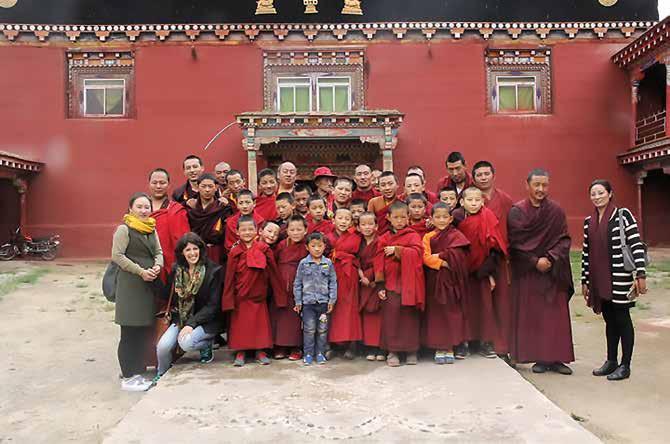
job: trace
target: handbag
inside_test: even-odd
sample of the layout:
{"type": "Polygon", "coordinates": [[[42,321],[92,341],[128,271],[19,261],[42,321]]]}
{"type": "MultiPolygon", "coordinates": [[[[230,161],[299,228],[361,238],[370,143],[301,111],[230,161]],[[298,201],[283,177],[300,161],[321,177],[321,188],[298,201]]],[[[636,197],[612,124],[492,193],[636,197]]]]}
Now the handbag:
{"type": "MultiPolygon", "coordinates": [[[[623,264],[624,270],[631,273],[637,269],[631,247],[627,243],[623,219],[623,209],[619,207],[618,213],[619,231],[619,235],[621,243],[623,259],[623,264]]],[[[644,251],[644,264],[646,267],[649,263],[648,248],[646,244],[642,242],[642,246],[644,251]]]]}
{"type": "Polygon", "coordinates": [[[115,262],[111,261],[108,265],[104,273],[102,280],[102,292],[106,299],[110,302],[115,302],[116,294],[117,280],[120,268],[115,262]]]}

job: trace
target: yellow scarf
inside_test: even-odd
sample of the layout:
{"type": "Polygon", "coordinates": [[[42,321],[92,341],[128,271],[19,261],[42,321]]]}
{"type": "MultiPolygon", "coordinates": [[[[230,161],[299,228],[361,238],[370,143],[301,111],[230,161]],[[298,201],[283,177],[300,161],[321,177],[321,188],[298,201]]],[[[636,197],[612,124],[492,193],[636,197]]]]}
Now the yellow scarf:
{"type": "Polygon", "coordinates": [[[135,216],[131,214],[126,214],[123,219],[124,223],[129,227],[143,234],[149,234],[155,231],[156,219],[150,217],[145,220],[142,220],[135,216]]]}

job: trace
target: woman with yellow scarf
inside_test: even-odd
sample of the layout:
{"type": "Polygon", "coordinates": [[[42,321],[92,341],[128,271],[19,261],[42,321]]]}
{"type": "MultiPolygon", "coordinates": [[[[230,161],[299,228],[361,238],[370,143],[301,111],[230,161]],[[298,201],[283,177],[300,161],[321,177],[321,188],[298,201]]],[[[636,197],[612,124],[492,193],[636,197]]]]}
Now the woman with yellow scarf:
{"type": "Polygon", "coordinates": [[[156,309],[154,301],[154,282],[157,278],[163,265],[163,255],[159,240],[155,230],[155,220],[150,217],[152,206],[149,196],[143,193],[136,193],[129,200],[128,213],[124,216],[123,223],[118,226],[113,236],[112,259],[120,268],[117,280],[115,322],[120,326],[121,332],[118,350],[118,356],[123,378],[121,384],[122,391],[146,391],[151,385],[151,381],[145,379],[142,375],[146,370],[145,359],[145,349],[153,331],[156,309]]]}

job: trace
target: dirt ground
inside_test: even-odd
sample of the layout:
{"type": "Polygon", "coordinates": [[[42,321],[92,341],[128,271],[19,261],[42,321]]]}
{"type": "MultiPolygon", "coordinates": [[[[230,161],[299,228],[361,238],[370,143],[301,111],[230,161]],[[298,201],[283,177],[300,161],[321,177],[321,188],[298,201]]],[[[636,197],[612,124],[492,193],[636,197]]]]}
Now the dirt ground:
{"type": "MultiPolygon", "coordinates": [[[[113,304],[107,303],[100,291],[100,281],[105,265],[101,262],[0,262],[0,354],[0,385],[4,392],[0,400],[0,443],[54,443],[59,442],[96,443],[102,441],[106,431],[114,427],[143,395],[119,391],[117,354],[118,328],[113,322],[113,304]]],[[[591,376],[591,370],[601,364],[605,357],[604,322],[585,308],[579,294],[572,301],[573,324],[577,361],[572,366],[576,373],[569,377],[553,374],[533,375],[527,365],[518,370],[550,399],[604,441],[613,443],[666,442],[665,425],[670,414],[670,384],[667,379],[670,369],[670,361],[664,354],[670,345],[670,250],[652,252],[656,266],[650,270],[650,291],[634,310],[637,336],[632,379],[615,383],[591,376]]]]}

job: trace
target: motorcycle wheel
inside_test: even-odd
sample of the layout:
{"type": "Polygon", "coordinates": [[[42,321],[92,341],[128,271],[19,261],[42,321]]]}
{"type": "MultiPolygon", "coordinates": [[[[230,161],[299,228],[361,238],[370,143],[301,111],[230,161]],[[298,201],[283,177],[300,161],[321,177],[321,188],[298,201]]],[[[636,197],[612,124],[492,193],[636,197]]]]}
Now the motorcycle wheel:
{"type": "Polygon", "coordinates": [[[57,252],[54,248],[53,250],[49,250],[43,253],[42,252],[41,258],[46,261],[51,261],[55,259],[57,254],[57,252]]]}
{"type": "Polygon", "coordinates": [[[0,246],[0,260],[7,261],[11,260],[16,257],[18,253],[18,249],[13,245],[9,244],[5,244],[5,245],[0,246]]]}

